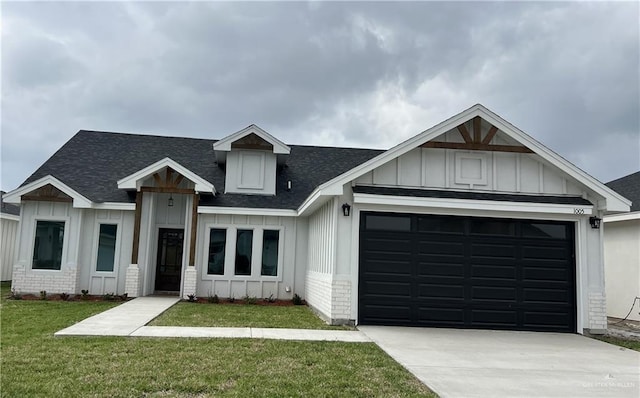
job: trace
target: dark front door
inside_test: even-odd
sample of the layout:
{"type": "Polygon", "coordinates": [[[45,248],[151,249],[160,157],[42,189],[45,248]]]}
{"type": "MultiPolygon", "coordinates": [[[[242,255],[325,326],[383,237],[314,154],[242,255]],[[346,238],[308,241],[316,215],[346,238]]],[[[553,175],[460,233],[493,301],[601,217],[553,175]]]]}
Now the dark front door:
{"type": "Polygon", "coordinates": [[[576,332],[575,268],[574,261],[573,223],[565,222],[481,218],[406,214],[370,213],[362,212],[360,244],[359,323],[375,324],[438,327],[500,329],[569,332],[576,332]]]}
{"type": "Polygon", "coordinates": [[[157,291],[180,291],[180,284],[182,264],[184,229],[174,229],[160,228],[159,233],[155,289],[157,291]]]}

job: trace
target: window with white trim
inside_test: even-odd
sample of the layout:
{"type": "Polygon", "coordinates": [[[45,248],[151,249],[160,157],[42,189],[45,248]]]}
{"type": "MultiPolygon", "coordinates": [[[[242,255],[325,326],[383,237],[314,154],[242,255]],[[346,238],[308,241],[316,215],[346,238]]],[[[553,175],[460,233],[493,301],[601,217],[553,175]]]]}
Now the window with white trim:
{"type": "Polygon", "coordinates": [[[262,257],[261,276],[277,276],[279,241],[279,230],[264,230],[263,233],[262,257]]]}
{"type": "Polygon", "coordinates": [[[32,269],[51,270],[61,270],[62,255],[64,240],[65,221],[60,221],[38,220],[36,224],[35,237],[33,255],[32,269]]]}
{"type": "Polygon", "coordinates": [[[212,228],[210,232],[209,250],[208,259],[207,275],[223,275],[224,273],[225,256],[226,238],[227,229],[220,229],[212,228]]]}
{"type": "Polygon", "coordinates": [[[239,229],[238,228],[237,233],[235,261],[235,275],[240,276],[247,276],[251,275],[252,254],[253,238],[253,230],[239,229]]]}
{"type": "Polygon", "coordinates": [[[99,229],[98,247],[96,265],[96,271],[103,272],[113,272],[115,263],[116,240],[117,236],[117,224],[100,224],[99,229]]]}

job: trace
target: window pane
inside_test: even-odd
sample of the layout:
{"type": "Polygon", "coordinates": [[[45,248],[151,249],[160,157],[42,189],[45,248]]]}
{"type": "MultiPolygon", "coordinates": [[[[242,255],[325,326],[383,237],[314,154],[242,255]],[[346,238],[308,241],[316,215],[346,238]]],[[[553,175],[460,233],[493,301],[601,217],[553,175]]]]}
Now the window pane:
{"type": "Polygon", "coordinates": [[[397,216],[375,215],[366,215],[366,229],[371,230],[405,231],[410,231],[411,224],[411,220],[409,216],[397,216]]]}
{"type": "Polygon", "coordinates": [[[279,230],[265,230],[263,235],[262,258],[262,262],[261,275],[266,276],[277,276],[278,254],[279,230]]]}
{"type": "Polygon", "coordinates": [[[235,275],[251,275],[252,244],[253,240],[253,230],[238,230],[237,233],[236,252],[235,263],[235,275]]]}
{"type": "Polygon", "coordinates": [[[115,253],[116,241],[117,225],[111,224],[100,224],[99,238],[96,270],[101,271],[112,272],[114,268],[115,253]]]}
{"type": "Polygon", "coordinates": [[[224,273],[225,252],[226,242],[226,229],[210,229],[210,240],[208,262],[208,274],[219,275],[223,275],[224,273]]]}
{"type": "Polygon", "coordinates": [[[32,269],[43,269],[60,270],[62,255],[65,221],[37,221],[34,248],[32,269]]]}
{"type": "Polygon", "coordinates": [[[515,235],[516,230],[515,226],[515,222],[504,221],[496,220],[472,220],[471,233],[475,234],[490,235],[506,235],[511,236],[515,235]]]}
{"type": "Polygon", "coordinates": [[[523,223],[522,228],[522,232],[523,236],[530,237],[541,237],[550,238],[567,239],[567,229],[566,225],[557,224],[553,224],[535,223],[527,224],[523,223]]]}
{"type": "Polygon", "coordinates": [[[426,217],[418,217],[418,230],[421,232],[454,233],[460,234],[464,234],[465,219],[458,217],[447,217],[430,216],[426,217]]]}

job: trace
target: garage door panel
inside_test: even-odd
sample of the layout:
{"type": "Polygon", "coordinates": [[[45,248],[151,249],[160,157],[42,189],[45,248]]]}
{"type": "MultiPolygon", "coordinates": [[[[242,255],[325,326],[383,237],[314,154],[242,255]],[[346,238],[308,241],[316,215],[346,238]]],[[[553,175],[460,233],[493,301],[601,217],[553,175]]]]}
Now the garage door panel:
{"type": "Polygon", "coordinates": [[[367,274],[372,276],[377,275],[411,275],[413,266],[409,259],[398,258],[394,259],[377,258],[376,260],[371,260],[368,264],[367,274]]]}
{"type": "Polygon", "coordinates": [[[471,300],[489,300],[492,302],[498,301],[515,302],[517,297],[517,291],[515,287],[484,286],[472,286],[471,291],[471,300]]]}
{"type": "MultiPolygon", "coordinates": [[[[492,263],[488,264],[471,264],[471,278],[484,278],[498,280],[508,280],[515,281],[517,276],[517,270],[515,264],[512,262],[504,265],[492,263]]],[[[476,262],[475,258],[473,262],[476,262]]]]}
{"type": "Polygon", "coordinates": [[[418,275],[421,277],[436,277],[441,276],[464,277],[465,273],[464,266],[460,264],[451,263],[447,263],[427,262],[419,261],[418,275]]]}
{"type": "MultiPolygon", "coordinates": [[[[390,324],[397,325],[559,331],[574,332],[576,313],[573,224],[556,222],[494,219],[479,219],[467,217],[415,215],[401,215],[411,222],[403,221],[403,228],[410,226],[410,231],[368,231],[361,223],[360,250],[359,321],[363,324],[390,324]],[[382,245],[394,246],[391,250],[382,245]]],[[[383,217],[375,221],[381,229],[383,217]]],[[[366,218],[369,213],[363,211],[362,217],[366,218]]]]}
{"type": "Polygon", "coordinates": [[[489,309],[491,308],[484,309],[480,308],[471,310],[469,322],[476,325],[487,328],[511,328],[518,322],[518,312],[515,310],[511,310],[489,309]]]}
{"type": "Polygon", "coordinates": [[[448,308],[445,306],[438,305],[436,306],[420,306],[418,309],[418,322],[423,325],[439,325],[443,326],[454,325],[460,327],[464,326],[465,322],[465,311],[460,308],[448,308]]]}
{"type": "Polygon", "coordinates": [[[432,283],[428,284],[424,283],[419,285],[419,290],[418,294],[421,299],[446,299],[464,301],[465,297],[465,292],[464,287],[459,284],[454,282],[453,284],[439,283],[441,284],[432,283]]]}

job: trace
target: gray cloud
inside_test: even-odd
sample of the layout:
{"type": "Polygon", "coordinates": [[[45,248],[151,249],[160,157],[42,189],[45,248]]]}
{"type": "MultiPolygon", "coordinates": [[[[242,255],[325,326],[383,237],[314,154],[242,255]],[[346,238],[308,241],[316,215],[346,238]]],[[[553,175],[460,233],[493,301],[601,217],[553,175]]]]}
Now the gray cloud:
{"type": "Polygon", "coordinates": [[[143,3],[59,3],[3,3],[2,62],[2,189],[14,189],[74,133],[81,128],[219,138],[255,122],[287,143],[390,147],[479,101],[591,174],[606,181],[640,169],[640,65],[638,4],[634,3],[279,3],[143,3]]]}

